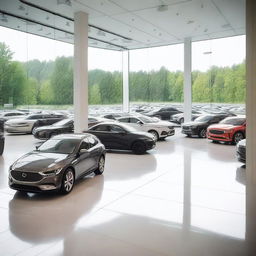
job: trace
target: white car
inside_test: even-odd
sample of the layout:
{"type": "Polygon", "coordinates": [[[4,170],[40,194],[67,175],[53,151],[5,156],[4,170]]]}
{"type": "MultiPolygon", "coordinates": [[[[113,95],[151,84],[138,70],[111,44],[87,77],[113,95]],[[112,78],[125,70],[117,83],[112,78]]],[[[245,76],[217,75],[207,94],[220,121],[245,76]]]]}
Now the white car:
{"type": "Polygon", "coordinates": [[[154,137],[155,141],[159,140],[159,139],[168,137],[169,136],[173,136],[175,133],[174,127],[170,125],[171,124],[167,121],[162,121],[158,119],[148,117],[140,115],[138,116],[129,116],[118,118],[117,121],[128,124],[129,125],[139,130],[151,133],[154,137]]]}
{"type": "Polygon", "coordinates": [[[29,115],[24,118],[14,119],[6,121],[4,127],[5,131],[9,133],[32,133],[33,129],[37,127],[46,125],[50,125],[63,119],[67,117],[66,116],[61,114],[32,114],[30,115],[29,115]]]}
{"type": "Polygon", "coordinates": [[[0,113],[0,118],[4,120],[5,121],[12,119],[23,118],[27,115],[26,114],[22,112],[18,111],[5,111],[0,113]]]}

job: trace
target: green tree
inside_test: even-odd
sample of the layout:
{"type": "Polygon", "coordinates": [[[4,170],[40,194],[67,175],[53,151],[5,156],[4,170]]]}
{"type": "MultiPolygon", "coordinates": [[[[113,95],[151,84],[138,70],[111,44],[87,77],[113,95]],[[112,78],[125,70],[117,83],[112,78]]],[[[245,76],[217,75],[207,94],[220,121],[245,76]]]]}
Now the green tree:
{"type": "Polygon", "coordinates": [[[55,104],[72,104],[73,102],[73,71],[71,58],[63,57],[58,57],[55,62],[55,65],[53,73],[50,80],[52,89],[53,89],[54,101],[55,104]]]}

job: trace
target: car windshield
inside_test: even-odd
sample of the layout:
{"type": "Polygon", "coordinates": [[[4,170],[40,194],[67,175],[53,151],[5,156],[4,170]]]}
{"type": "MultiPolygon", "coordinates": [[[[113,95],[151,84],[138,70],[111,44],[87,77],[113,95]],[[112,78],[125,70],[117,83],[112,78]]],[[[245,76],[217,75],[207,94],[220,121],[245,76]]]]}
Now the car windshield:
{"type": "Polygon", "coordinates": [[[225,119],[219,123],[224,124],[236,125],[235,126],[241,125],[245,122],[245,118],[234,118],[230,119],[225,119]]]}
{"type": "Polygon", "coordinates": [[[67,125],[72,123],[72,120],[68,119],[63,119],[65,120],[62,120],[51,125],[54,126],[58,126],[56,127],[61,126],[67,125]]]}
{"type": "Polygon", "coordinates": [[[210,115],[205,115],[207,116],[201,116],[195,119],[194,121],[197,122],[206,122],[212,119],[214,117],[210,115]]]}
{"type": "Polygon", "coordinates": [[[145,123],[157,123],[159,120],[148,117],[141,116],[139,117],[141,120],[142,121],[145,123]]]}
{"type": "Polygon", "coordinates": [[[73,152],[78,145],[80,141],[81,140],[75,139],[51,139],[49,140],[48,140],[44,143],[38,148],[38,151],[48,153],[54,153],[69,154],[73,152]]]}

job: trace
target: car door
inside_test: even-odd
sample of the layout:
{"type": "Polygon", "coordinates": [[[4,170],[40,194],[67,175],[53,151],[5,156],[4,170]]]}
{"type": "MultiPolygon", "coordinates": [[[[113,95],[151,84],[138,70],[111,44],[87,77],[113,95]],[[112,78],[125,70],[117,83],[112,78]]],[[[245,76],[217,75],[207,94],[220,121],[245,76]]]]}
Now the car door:
{"type": "Polygon", "coordinates": [[[88,138],[85,138],[80,145],[79,149],[78,150],[77,157],[75,163],[76,177],[78,177],[89,171],[95,167],[95,163],[94,156],[93,147],[92,147],[88,138]],[[82,153],[81,153],[81,149],[83,149],[87,151],[82,153]]]}

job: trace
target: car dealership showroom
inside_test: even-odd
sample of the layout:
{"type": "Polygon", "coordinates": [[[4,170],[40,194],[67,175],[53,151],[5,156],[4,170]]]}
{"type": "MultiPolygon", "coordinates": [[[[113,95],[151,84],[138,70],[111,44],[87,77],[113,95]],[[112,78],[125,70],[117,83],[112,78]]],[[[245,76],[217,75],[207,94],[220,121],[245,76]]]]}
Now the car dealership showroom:
{"type": "Polygon", "coordinates": [[[251,0],[59,0],[0,0],[0,256],[65,255],[160,256],[256,256],[256,117],[256,1],[251,0]]]}

